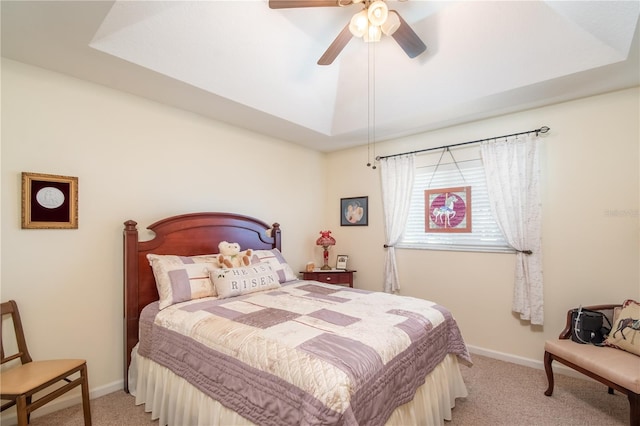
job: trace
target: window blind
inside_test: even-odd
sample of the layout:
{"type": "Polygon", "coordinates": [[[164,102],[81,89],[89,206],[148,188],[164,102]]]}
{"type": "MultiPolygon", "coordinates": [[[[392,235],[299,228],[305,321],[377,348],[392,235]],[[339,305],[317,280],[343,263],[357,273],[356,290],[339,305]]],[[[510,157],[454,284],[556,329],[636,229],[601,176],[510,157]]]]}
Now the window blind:
{"type": "Polygon", "coordinates": [[[439,165],[436,171],[436,165],[417,166],[416,171],[407,226],[401,242],[396,246],[400,248],[471,251],[508,252],[514,251],[507,243],[491,212],[483,166],[480,159],[474,159],[455,163],[439,165]],[[450,187],[471,186],[472,233],[425,233],[425,202],[424,191],[428,189],[449,188],[450,187]]]}

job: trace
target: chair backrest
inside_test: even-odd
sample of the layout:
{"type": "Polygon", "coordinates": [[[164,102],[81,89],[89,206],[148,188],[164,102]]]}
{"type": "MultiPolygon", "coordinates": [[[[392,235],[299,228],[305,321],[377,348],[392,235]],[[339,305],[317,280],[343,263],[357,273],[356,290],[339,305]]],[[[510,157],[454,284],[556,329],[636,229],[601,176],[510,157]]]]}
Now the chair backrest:
{"type": "Polygon", "coordinates": [[[30,363],[32,360],[28,351],[18,308],[17,304],[13,299],[0,304],[1,311],[0,326],[0,348],[1,360],[0,365],[19,358],[22,364],[30,363]],[[17,346],[17,352],[9,354],[5,354],[5,339],[3,323],[7,315],[10,315],[15,335],[15,339],[17,346]]]}

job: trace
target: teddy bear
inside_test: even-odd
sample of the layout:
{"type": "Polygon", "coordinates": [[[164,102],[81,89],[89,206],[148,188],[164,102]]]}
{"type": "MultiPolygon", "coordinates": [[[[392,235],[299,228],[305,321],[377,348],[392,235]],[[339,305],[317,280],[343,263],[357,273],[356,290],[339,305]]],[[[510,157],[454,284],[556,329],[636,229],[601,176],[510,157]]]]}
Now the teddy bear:
{"type": "Polygon", "coordinates": [[[239,243],[233,243],[225,241],[221,241],[218,246],[219,250],[218,261],[221,266],[225,266],[228,268],[247,266],[251,263],[252,249],[241,251],[239,243]]]}

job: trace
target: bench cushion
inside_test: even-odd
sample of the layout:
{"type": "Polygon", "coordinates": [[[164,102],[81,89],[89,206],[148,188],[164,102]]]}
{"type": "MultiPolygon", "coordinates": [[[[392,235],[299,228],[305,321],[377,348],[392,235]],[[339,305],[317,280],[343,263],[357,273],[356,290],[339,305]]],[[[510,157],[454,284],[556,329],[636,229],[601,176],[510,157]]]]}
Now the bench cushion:
{"type": "Polygon", "coordinates": [[[603,347],[587,344],[581,344],[574,342],[569,339],[558,339],[545,341],[545,351],[555,355],[611,381],[637,394],[640,394],[640,358],[635,355],[616,348],[608,347],[603,347]]]}

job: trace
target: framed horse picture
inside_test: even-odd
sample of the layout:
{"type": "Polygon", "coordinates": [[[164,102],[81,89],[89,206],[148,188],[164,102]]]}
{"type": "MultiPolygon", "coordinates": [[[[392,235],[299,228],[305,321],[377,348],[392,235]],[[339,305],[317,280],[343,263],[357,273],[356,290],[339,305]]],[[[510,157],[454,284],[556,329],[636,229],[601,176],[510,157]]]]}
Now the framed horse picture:
{"type": "Polygon", "coordinates": [[[429,190],[425,190],[425,233],[472,233],[471,187],[469,185],[464,187],[454,187],[429,190]]]}

